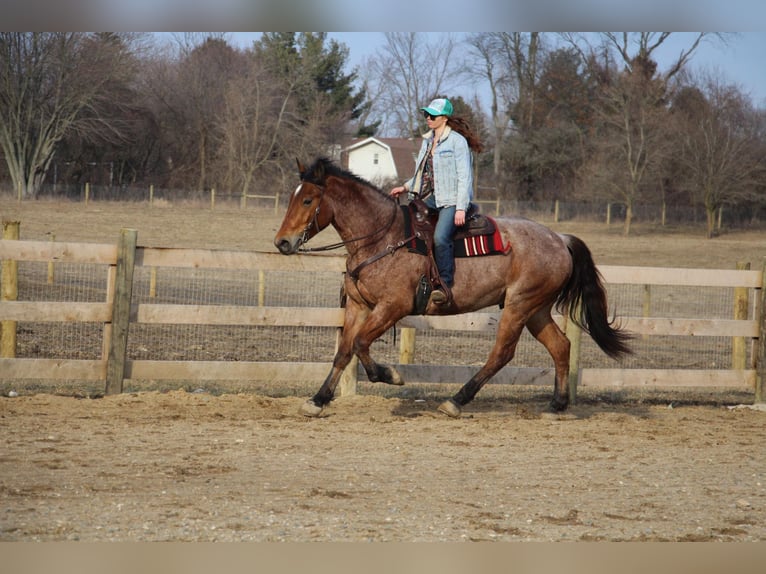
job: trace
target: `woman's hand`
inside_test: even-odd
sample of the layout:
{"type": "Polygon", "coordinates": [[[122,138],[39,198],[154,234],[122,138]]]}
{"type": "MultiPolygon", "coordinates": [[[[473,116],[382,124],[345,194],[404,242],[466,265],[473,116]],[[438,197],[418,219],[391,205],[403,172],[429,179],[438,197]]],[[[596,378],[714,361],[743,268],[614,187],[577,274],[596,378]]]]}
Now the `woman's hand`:
{"type": "Polygon", "coordinates": [[[454,222],[455,226],[459,227],[464,225],[466,221],[466,212],[463,210],[457,210],[455,211],[454,222]]]}
{"type": "Polygon", "coordinates": [[[394,197],[396,197],[403,193],[407,191],[405,187],[403,186],[398,186],[394,188],[390,191],[390,195],[394,197]]]}

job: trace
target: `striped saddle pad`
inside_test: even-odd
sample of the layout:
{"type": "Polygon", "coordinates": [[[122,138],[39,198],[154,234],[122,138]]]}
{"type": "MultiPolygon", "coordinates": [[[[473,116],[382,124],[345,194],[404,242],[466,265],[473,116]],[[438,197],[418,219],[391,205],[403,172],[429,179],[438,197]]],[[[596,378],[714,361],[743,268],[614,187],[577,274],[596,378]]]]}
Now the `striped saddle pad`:
{"type": "MultiPolygon", "coordinates": [[[[467,257],[500,254],[507,254],[511,249],[510,243],[504,244],[494,219],[488,216],[475,213],[469,215],[468,223],[456,232],[454,243],[454,257],[467,257]]],[[[405,237],[412,237],[414,233],[412,208],[408,205],[401,206],[405,220],[405,237]]],[[[427,255],[427,249],[426,242],[419,238],[413,238],[408,243],[407,247],[412,251],[427,255]]]]}

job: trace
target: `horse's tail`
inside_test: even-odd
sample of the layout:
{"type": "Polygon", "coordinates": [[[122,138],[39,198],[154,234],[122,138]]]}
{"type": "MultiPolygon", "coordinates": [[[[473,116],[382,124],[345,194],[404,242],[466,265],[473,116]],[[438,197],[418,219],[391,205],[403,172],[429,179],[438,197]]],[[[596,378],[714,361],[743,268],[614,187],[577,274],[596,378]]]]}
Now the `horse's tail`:
{"type": "Polygon", "coordinates": [[[570,319],[589,334],[601,349],[609,356],[616,359],[632,352],[627,343],[634,337],[608,319],[608,315],[606,290],[603,285],[602,278],[596,267],[589,249],[582,240],[572,235],[564,234],[564,239],[572,256],[573,268],[570,278],[556,301],[556,308],[563,313],[567,308],[570,319]]]}

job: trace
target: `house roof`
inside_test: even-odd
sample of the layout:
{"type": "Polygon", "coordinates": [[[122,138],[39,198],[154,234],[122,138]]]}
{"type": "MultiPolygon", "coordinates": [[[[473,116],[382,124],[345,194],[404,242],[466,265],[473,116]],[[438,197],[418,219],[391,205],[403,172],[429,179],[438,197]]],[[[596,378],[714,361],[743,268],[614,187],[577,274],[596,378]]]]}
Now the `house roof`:
{"type": "Polygon", "coordinates": [[[370,137],[366,138],[355,138],[342,150],[341,157],[341,162],[344,168],[348,168],[348,154],[355,149],[368,145],[379,145],[388,150],[392,157],[397,171],[398,178],[403,180],[411,177],[415,170],[415,159],[421,143],[419,139],[417,140],[410,138],[383,138],[370,137]]]}

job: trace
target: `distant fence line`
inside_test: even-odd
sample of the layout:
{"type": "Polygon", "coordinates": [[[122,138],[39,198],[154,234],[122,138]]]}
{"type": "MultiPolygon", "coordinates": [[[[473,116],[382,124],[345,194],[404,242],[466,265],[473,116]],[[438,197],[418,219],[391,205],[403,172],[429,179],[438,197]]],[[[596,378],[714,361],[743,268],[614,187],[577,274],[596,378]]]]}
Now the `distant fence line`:
{"type": "MultiPolygon", "coordinates": [[[[106,393],[121,393],[125,379],[156,380],[322,380],[330,369],[330,362],[141,360],[129,357],[128,342],[130,326],[180,324],[280,326],[289,329],[310,325],[341,329],[344,311],[337,307],[295,307],[263,306],[259,290],[258,305],[180,304],[141,302],[134,294],[134,272],[139,269],[176,268],[228,270],[276,270],[303,274],[336,272],[339,284],[345,267],[343,256],[285,256],[273,253],[137,247],[137,231],[123,228],[118,245],[35,241],[19,241],[16,222],[6,222],[0,246],[2,265],[2,297],[0,301],[0,379],[27,379],[103,381],[106,393]],[[17,261],[102,263],[107,269],[105,298],[96,302],[18,301],[17,261]],[[97,359],[15,358],[17,322],[88,322],[102,325],[101,357],[97,359]]],[[[766,378],[766,266],[761,270],[719,270],[613,266],[598,267],[607,282],[644,286],[645,308],[651,307],[651,285],[678,286],[677,297],[684,297],[689,285],[733,288],[733,318],[622,316],[622,325],[640,337],[724,337],[732,341],[731,368],[694,369],[632,368],[588,368],[580,366],[580,331],[563,317],[555,317],[572,341],[570,391],[573,397],[579,384],[600,387],[721,387],[751,389],[757,401],[764,401],[763,389],[766,378]]],[[[404,330],[398,368],[408,382],[458,382],[468,380],[477,367],[468,365],[418,365],[411,362],[415,331],[439,329],[469,333],[492,333],[496,328],[499,312],[482,312],[453,316],[408,316],[398,323],[404,330]]],[[[553,369],[505,367],[493,380],[514,384],[553,384],[553,369]]],[[[340,393],[354,394],[360,369],[354,362],[346,371],[340,393]]]]}
{"type": "MultiPolygon", "coordinates": [[[[155,201],[180,202],[194,201],[213,209],[222,202],[245,208],[249,205],[273,207],[275,215],[286,206],[288,193],[260,194],[243,194],[211,188],[201,192],[193,192],[186,189],[159,188],[153,185],[145,186],[97,186],[86,183],[75,185],[45,185],[38,194],[38,198],[80,201],[86,204],[92,201],[113,201],[148,202],[151,206],[155,201]]],[[[475,201],[483,211],[493,215],[514,214],[541,220],[557,222],[575,220],[602,221],[608,225],[621,223],[625,216],[625,206],[619,203],[603,201],[565,201],[561,200],[531,201],[512,199],[489,198],[487,192],[480,192],[475,201]]],[[[639,203],[632,208],[634,221],[662,224],[682,224],[705,225],[707,220],[705,209],[700,205],[639,203]]],[[[726,226],[741,228],[754,227],[759,228],[766,225],[766,204],[761,205],[723,206],[716,211],[716,223],[719,230],[726,226]]],[[[19,189],[17,199],[22,202],[19,189]]]]}

